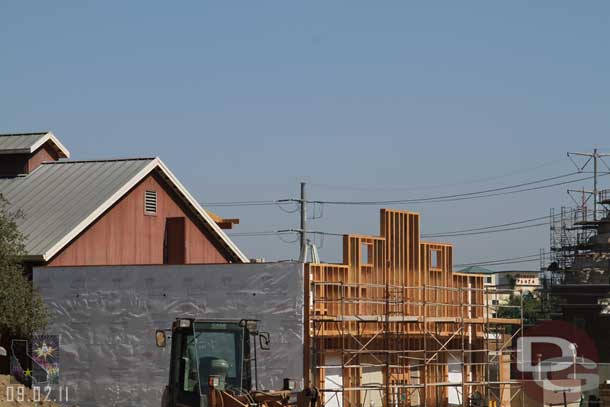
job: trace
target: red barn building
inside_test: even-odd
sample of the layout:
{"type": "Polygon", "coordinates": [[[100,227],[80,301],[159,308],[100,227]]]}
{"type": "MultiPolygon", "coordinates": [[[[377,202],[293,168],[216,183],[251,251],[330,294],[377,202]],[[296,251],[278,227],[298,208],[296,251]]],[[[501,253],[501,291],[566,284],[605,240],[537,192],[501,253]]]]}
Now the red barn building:
{"type": "Polygon", "coordinates": [[[236,219],[222,219],[205,211],[159,158],[77,161],[69,160],[69,152],[51,132],[37,133],[0,135],[0,193],[8,202],[11,209],[22,213],[18,221],[19,229],[25,237],[26,263],[29,267],[42,265],[57,266],[177,264],[212,263],[243,263],[249,261],[222,229],[230,228],[236,219]]]}

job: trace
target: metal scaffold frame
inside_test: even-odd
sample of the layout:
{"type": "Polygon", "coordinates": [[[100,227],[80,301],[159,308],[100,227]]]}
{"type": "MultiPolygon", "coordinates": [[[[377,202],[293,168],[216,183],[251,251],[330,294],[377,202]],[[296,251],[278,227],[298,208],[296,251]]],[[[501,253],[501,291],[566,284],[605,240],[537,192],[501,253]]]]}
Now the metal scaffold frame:
{"type": "MultiPolygon", "coordinates": [[[[576,208],[562,207],[557,211],[551,207],[550,214],[550,260],[555,263],[558,270],[564,271],[570,268],[574,261],[575,257],[590,250],[589,240],[596,234],[596,230],[599,220],[593,220],[595,212],[587,210],[587,206],[581,206],[576,208]]],[[[598,217],[603,217],[607,214],[605,210],[596,210],[598,217]]]]}
{"type": "Polygon", "coordinates": [[[521,391],[521,380],[511,379],[511,363],[516,360],[516,352],[511,346],[515,339],[523,334],[523,306],[501,305],[498,297],[509,292],[490,288],[450,287],[426,285],[415,287],[397,285],[311,281],[310,300],[311,371],[313,383],[320,383],[324,403],[348,407],[373,405],[372,398],[389,407],[426,406],[446,406],[449,388],[455,388],[453,395],[458,395],[458,405],[468,406],[472,395],[477,392],[493,406],[502,406],[518,397],[521,391]],[[342,380],[336,388],[324,388],[325,369],[340,369],[342,380]],[[382,383],[362,383],[362,370],[371,368],[380,369],[384,379],[382,383]],[[518,309],[516,318],[497,318],[497,310],[503,307],[518,309]],[[461,381],[450,381],[449,376],[450,365],[460,365],[461,381]],[[328,354],[339,356],[340,364],[330,365],[325,363],[328,354]]]}

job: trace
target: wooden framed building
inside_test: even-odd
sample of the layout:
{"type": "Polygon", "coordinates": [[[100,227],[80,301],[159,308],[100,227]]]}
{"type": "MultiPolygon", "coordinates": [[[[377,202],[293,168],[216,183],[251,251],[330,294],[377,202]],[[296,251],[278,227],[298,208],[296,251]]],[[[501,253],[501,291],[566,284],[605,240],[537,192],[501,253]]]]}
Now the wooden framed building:
{"type": "Polygon", "coordinates": [[[339,264],[307,264],[306,274],[309,279],[308,306],[310,311],[306,323],[309,329],[307,367],[310,383],[320,389],[325,405],[330,407],[365,406],[466,406],[475,393],[499,406],[508,406],[518,390],[518,383],[510,378],[511,348],[507,344],[522,331],[522,319],[507,319],[491,318],[488,308],[492,303],[484,298],[498,294],[485,288],[483,275],[453,273],[453,247],[449,244],[420,241],[420,219],[417,213],[387,209],[380,209],[380,236],[343,235],[343,262],[339,264]]]}

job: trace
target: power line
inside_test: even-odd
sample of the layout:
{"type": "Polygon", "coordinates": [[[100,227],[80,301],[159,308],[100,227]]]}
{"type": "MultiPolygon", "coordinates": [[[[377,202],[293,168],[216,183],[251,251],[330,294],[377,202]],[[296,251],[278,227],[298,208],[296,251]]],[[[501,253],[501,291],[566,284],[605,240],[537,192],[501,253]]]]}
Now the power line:
{"type": "MultiPolygon", "coordinates": [[[[342,205],[374,205],[395,204],[414,203],[437,202],[447,202],[504,195],[543,189],[564,185],[587,180],[594,178],[593,176],[581,178],[529,188],[520,188],[527,186],[544,183],[550,181],[570,177],[583,172],[576,171],[567,174],[535,180],[507,186],[463,193],[457,194],[435,196],[418,198],[374,201],[333,201],[317,200],[307,201],[307,203],[319,204],[342,205]]],[[[297,199],[281,199],[279,200],[263,200],[241,201],[214,202],[202,203],[203,207],[226,207],[259,206],[271,206],[289,202],[296,203],[300,201],[297,199]]],[[[607,172],[600,176],[610,175],[607,172]]]]}
{"type": "Polygon", "coordinates": [[[589,162],[593,159],[593,190],[589,192],[593,197],[593,220],[596,221],[597,219],[598,193],[598,173],[599,175],[598,166],[599,161],[610,171],[610,168],[607,164],[603,159],[605,157],[609,157],[610,154],[600,154],[595,147],[592,153],[572,152],[568,152],[567,155],[568,157],[576,167],[578,171],[583,171],[587,167],[589,162]],[[572,155],[584,157],[588,157],[588,159],[582,167],[577,164],[572,158],[572,155]]]}
{"type": "Polygon", "coordinates": [[[473,262],[458,264],[461,266],[465,266],[476,265],[492,263],[498,262],[509,261],[538,257],[540,255],[539,253],[535,253],[535,254],[519,256],[497,259],[485,260],[473,262]]]}
{"type": "Polygon", "coordinates": [[[427,236],[446,234],[461,233],[465,232],[478,231],[510,226],[522,224],[540,220],[545,219],[549,219],[549,215],[544,216],[526,219],[524,220],[514,221],[502,224],[472,228],[453,231],[447,232],[439,232],[428,234],[427,236]]]}
{"type": "Polygon", "coordinates": [[[338,233],[319,231],[309,231],[308,233],[320,235],[325,236],[332,236],[341,237],[348,234],[349,233],[338,233]]]}
{"type": "Polygon", "coordinates": [[[378,205],[391,204],[414,203],[437,202],[447,202],[467,199],[471,199],[503,195],[542,189],[578,182],[590,179],[593,177],[587,177],[529,188],[523,188],[510,191],[509,190],[525,186],[532,185],[572,176],[579,172],[573,172],[567,174],[503,187],[465,193],[421,198],[369,201],[329,201],[317,200],[312,202],[334,205],[378,205]]]}
{"type": "Polygon", "coordinates": [[[524,262],[539,261],[539,256],[535,256],[537,257],[527,258],[528,259],[515,260],[499,261],[491,262],[480,264],[478,265],[489,266],[490,266],[502,264],[508,264],[524,262]]]}
{"type": "Polygon", "coordinates": [[[266,236],[274,236],[279,232],[275,231],[254,231],[250,232],[241,232],[231,233],[227,235],[230,237],[245,237],[266,236]]]}
{"type": "Polygon", "coordinates": [[[276,201],[275,203],[279,209],[280,209],[284,212],[289,214],[294,213],[300,210],[300,205],[296,205],[294,206],[296,207],[291,210],[285,209],[280,202],[276,201]]]}
{"type": "MultiPolygon", "coordinates": [[[[422,234],[420,238],[449,237],[486,234],[525,229],[549,225],[548,221],[529,225],[524,224],[545,219],[549,219],[549,215],[542,216],[499,224],[458,230],[432,233],[426,234],[422,234]]],[[[286,234],[289,233],[300,233],[299,229],[284,229],[277,231],[257,231],[232,233],[228,234],[231,237],[245,237],[268,236],[274,236],[278,233],[286,234]]],[[[335,236],[342,237],[345,233],[330,232],[322,231],[311,231],[310,233],[325,236],[335,236]]]]}
{"type": "Polygon", "coordinates": [[[422,234],[421,237],[424,238],[447,237],[462,236],[477,235],[495,233],[509,231],[519,230],[532,228],[544,226],[548,226],[549,225],[548,221],[543,223],[540,223],[529,225],[514,227],[482,231],[461,233],[456,233],[434,234],[422,234]]]}
{"type": "Polygon", "coordinates": [[[318,183],[312,183],[309,185],[325,188],[362,191],[377,191],[400,190],[404,191],[437,189],[440,188],[462,185],[469,185],[505,178],[520,174],[526,173],[538,169],[554,164],[558,163],[563,160],[553,160],[531,167],[514,171],[500,175],[482,178],[466,181],[456,183],[431,185],[410,187],[400,186],[349,186],[336,184],[318,183]]]}
{"type": "Polygon", "coordinates": [[[266,206],[277,205],[278,200],[274,200],[268,201],[261,200],[259,201],[239,201],[217,202],[201,203],[202,206],[207,207],[216,207],[229,206],[233,207],[244,206],[266,206]]]}
{"type": "Polygon", "coordinates": [[[295,232],[289,231],[254,231],[252,232],[241,232],[228,234],[228,236],[232,238],[249,237],[276,237],[283,242],[289,244],[295,243],[299,240],[298,236],[292,240],[286,240],[281,236],[285,236],[295,234],[295,232]]]}
{"type": "MultiPolygon", "coordinates": [[[[454,267],[485,266],[490,266],[514,264],[534,262],[539,260],[540,253],[530,255],[490,260],[469,263],[455,264],[454,267]]],[[[282,239],[282,236],[286,236],[292,234],[297,235],[300,231],[297,229],[284,229],[286,230],[272,231],[244,232],[238,233],[233,233],[228,236],[233,237],[247,237],[274,236],[280,238],[283,242],[291,244],[299,241],[298,237],[293,240],[289,241],[282,239]]],[[[308,231],[308,234],[327,236],[341,237],[345,234],[321,231],[308,231]]]]}
{"type": "Polygon", "coordinates": [[[539,259],[540,253],[536,253],[536,254],[521,256],[499,259],[494,259],[475,262],[466,263],[458,264],[454,265],[454,267],[466,267],[470,266],[491,265],[496,265],[502,263],[515,262],[519,260],[526,260],[533,261],[539,259]]]}
{"type": "MultiPolygon", "coordinates": [[[[270,236],[274,236],[278,234],[284,235],[291,234],[299,234],[301,229],[281,229],[283,230],[271,231],[257,231],[243,232],[229,233],[228,236],[231,237],[247,237],[270,236]]],[[[341,237],[348,233],[339,233],[320,231],[307,231],[308,234],[314,234],[318,235],[331,236],[341,237]]]]}
{"type": "MultiPolygon", "coordinates": [[[[476,232],[456,233],[421,234],[421,238],[449,237],[486,234],[525,229],[549,225],[545,222],[531,225],[483,231],[476,232]]],[[[300,233],[299,229],[284,229],[286,230],[274,231],[263,231],[241,232],[228,234],[231,237],[247,237],[270,236],[274,236],[279,233],[281,234],[300,233]]],[[[348,233],[341,233],[321,231],[308,231],[307,233],[316,235],[341,237],[348,233]]]]}
{"type": "MultiPolygon", "coordinates": [[[[535,258],[537,259],[524,260],[520,260],[503,262],[490,263],[482,264],[476,264],[479,266],[496,266],[514,264],[526,263],[539,262],[539,258],[535,258]]],[[[467,267],[470,265],[454,265],[454,267],[467,267]]]]}
{"type": "MultiPolygon", "coordinates": [[[[530,228],[548,225],[548,222],[540,223],[513,228],[510,226],[521,225],[532,222],[545,219],[549,219],[549,215],[542,216],[499,224],[486,226],[482,226],[474,228],[462,229],[452,231],[438,232],[420,235],[423,238],[459,236],[461,235],[476,234],[493,233],[514,230],[530,228]]],[[[250,232],[245,232],[229,233],[228,236],[241,237],[275,235],[278,231],[252,231],[250,232]]],[[[336,236],[342,236],[346,233],[341,233],[321,231],[311,231],[310,233],[321,235],[336,236]]],[[[299,233],[299,230],[295,229],[283,229],[278,232],[281,233],[299,233]]]]}

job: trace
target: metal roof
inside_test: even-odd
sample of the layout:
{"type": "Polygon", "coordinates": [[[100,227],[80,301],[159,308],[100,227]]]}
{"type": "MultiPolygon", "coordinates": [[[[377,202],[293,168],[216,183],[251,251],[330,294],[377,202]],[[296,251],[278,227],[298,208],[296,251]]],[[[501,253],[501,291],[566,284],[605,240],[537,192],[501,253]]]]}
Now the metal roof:
{"type": "Polygon", "coordinates": [[[157,158],[140,158],[136,159],[96,161],[64,161],[44,163],[28,175],[12,178],[0,179],[0,192],[9,202],[12,209],[21,211],[23,215],[17,222],[19,229],[26,237],[25,247],[28,258],[48,261],[153,170],[158,169],[183,198],[201,217],[203,221],[220,239],[238,259],[246,263],[248,260],[180,183],[163,163],[157,158]]]}
{"type": "Polygon", "coordinates": [[[70,156],[69,152],[54,135],[52,132],[39,132],[35,133],[4,134],[0,134],[0,154],[17,154],[32,153],[49,140],[60,156],[66,158],[70,156]]]}
{"type": "Polygon", "coordinates": [[[479,266],[470,266],[456,272],[458,273],[473,274],[495,274],[496,272],[492,270],[479,266]]]}

